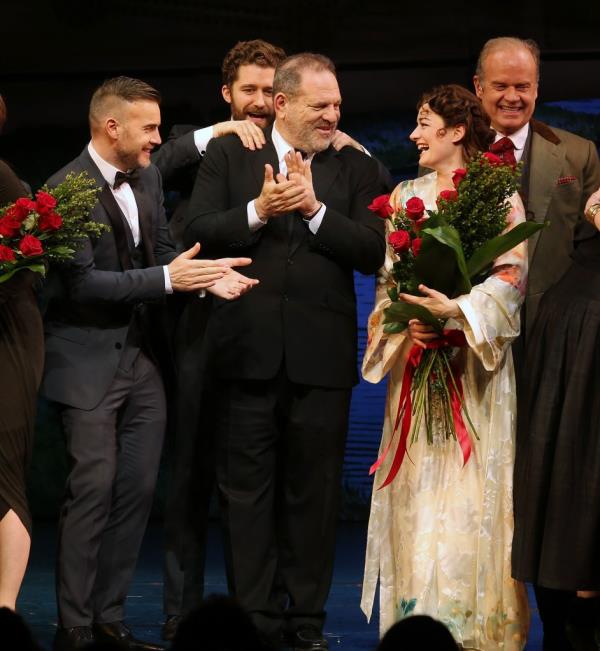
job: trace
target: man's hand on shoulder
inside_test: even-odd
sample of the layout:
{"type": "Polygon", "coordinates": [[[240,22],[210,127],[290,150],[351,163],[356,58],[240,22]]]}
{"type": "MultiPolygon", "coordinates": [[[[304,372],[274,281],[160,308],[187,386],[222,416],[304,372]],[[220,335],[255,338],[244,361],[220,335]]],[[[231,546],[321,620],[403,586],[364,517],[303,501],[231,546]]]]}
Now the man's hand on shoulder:
{"type": "Polygon", "coordinates": [[[249,120],[231,120],[219,123],[213,125],[213,136],[216,138],[230,134],[234,134],[238,136],[242,142],[243,146],[253,151],[262,148],[266,141],[265,136],[261,128],[249,120]]]}
{"type": "Polygon", "coordinates": [[[305,187],[297,182],[297,180],[288,180],[280,173],[275,176],[271,164],[266,164],[264,180],[260,195],[254,202],[255,207],[258,217],[264,221],[299,209],[302,204],[306,201],[306,191],[305,187]]]}
{"type": "Polygon", "coordinates": [[[352,138],[347,134],[337,129],[331,142],[332,146],[338,151],[347,146],[353,147],[362,153],[366,153],[366,151],[362,145],[352,138]]]}

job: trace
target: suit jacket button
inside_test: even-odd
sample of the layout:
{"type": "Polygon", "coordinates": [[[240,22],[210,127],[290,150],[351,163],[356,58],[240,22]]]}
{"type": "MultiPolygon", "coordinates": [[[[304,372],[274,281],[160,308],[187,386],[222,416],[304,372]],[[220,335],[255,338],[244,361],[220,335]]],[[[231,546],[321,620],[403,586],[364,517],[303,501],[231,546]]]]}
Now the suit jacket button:
{"type": "Polygon", "coordinates": [[[288,257],[287,263],[288,265],[292,265],[293,264],[293,260],[289,258],[288,257]]]}
{"type": "Polygon", "coordinates": [[[283,294],[283,296],[282,297],[285,302],[287,302],[289,300],[287,294],[283,294]]]}
{"type": "Polygon", "coordinates": [[[122,349],[122,344],[120,342],[116,342],[118,343],[115,343],[115,348],[118,350],[122,349]]]}

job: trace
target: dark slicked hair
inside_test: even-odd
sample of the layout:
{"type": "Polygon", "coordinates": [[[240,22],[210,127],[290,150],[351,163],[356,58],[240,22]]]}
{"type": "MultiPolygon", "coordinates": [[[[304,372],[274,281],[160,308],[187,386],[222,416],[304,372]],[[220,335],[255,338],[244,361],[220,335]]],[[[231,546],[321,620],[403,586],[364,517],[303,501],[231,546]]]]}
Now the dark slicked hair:
{"type": "Polygon", "coordinates": [[[295,96],[298,92],[301,84],[302,74],[306,69],[316,72],[328,71],[336,77],[336,71],[334,63],[326,56],[319,54],[307,52],[294,55],[287,58],[276,69],[273,87],[273,95],[281,92],[290,97],[295,96]]]}
{"type": "Polygon", "coordinates": [[[237,80],[239,67],[243,65],[255,65],[266,68],[276,68],[279,63],[285,59],[286,55],[285,51],[279,47],[260,39],[246,41],[240,41],[227,53],[223,61],[222,68],[223,83],[230,87],[237,80]]]}
{"type": "Polygon", "coordinates": [[[460,144],[463,146],[467,158],[471,159],[477,151],[487,151],[495,136],[495,132],[490,126],[490,119],[478,98],[471,92],[462,86],[454,84],[440,85],[423,94],[417,105],[417,110],[421,109],[424,104],[428,104],[429,108],[443,119],[445,127],[454,127],[462,125],[465,127],[465,134],[460,144]]]}
{"type": "Polygon", "coordinates": [[[161,95],[157,90],[145,82],[138,79],[122,76],[104,81],[96,90],[93,95],[90,103],[89,118],[91,124],[99,122],[102,116],[115,100],[130,102],[139,101],[149,101],[160,104],[161,100],[161,95]]]}
{"type": "Polygon", "coordinates": [[[523,39],[516,37],[497,37],[488,40],[484,45],[479,55],[476,67],[476,74],[482,82],[484,78],[483,69],[486,57],[498,50],[512,47],[521,48],[529,52],[535,63],[538,80],[539,82],[540,54],[540,49],[537,43],[532,39],[523,39]]]}

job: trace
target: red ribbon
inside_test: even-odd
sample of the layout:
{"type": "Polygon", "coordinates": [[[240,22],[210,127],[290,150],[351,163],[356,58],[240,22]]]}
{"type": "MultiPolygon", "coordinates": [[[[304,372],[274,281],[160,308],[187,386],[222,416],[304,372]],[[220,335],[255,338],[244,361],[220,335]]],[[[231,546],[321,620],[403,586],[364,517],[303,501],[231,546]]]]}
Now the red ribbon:
{"type": "MultiPolygon", "coordinates": [[[[382,464],[386,458],[394,442],[394,437],[401,421],[400,437],[388,475],[379,489],[383,488],[392,482],[396,476],[407,453],[407,443],[412,417],[412,402],[411,389],[415,372],[421,361],[424,349],[415,345],[410,350],[404,372],[398,408],[391,439],[385,450],[369,470],[369,475],[373,474],[382,464]]],[[[462,416],[461,406],[464,399],[464,394],[461,380],[457,375],[447,383],[449,390],[453,417],[457,438],[462,451],[464,464],[469,460],[472,449],[467,429],[462,416]]],[[[434,341],[426,345],[426,349],[438,349],[444,347],[466,347],[466,339],[464,333],[459,330],[444,330],[443,335],[434,341]]]]}

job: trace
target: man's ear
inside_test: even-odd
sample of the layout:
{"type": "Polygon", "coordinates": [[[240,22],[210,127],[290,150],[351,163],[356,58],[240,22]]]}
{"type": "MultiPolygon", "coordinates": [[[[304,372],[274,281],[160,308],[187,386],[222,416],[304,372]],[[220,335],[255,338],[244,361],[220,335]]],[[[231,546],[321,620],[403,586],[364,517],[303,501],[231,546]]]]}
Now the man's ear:
{"type": "Polygon", "coordinates": [[[473,83],[476,95],[481,101],[483,92],[482,85],[481,81],[478,75],[474,75],[473,79],[473,83]]]}
{"type": "Polygon", "coordinates": [[[224,84],[221,90],[223,98],[228,104],[232,103],[231,91],[230,87],[226,84],[224,84]]]}
{"type": "Polygon", "coordinates": [[[273,105],[278,118],[284,119],[287,111],[288,103],[288,99],[284,93],[280,92],[275,95],[273,101],[273,105]]]}
{"type": "Polygon", "coordinates": [[[114,118],[107,118],[104,125],[105,131],[109,137],[113,140],[117,140],[121,129],[119,122],[114,118]]]}

